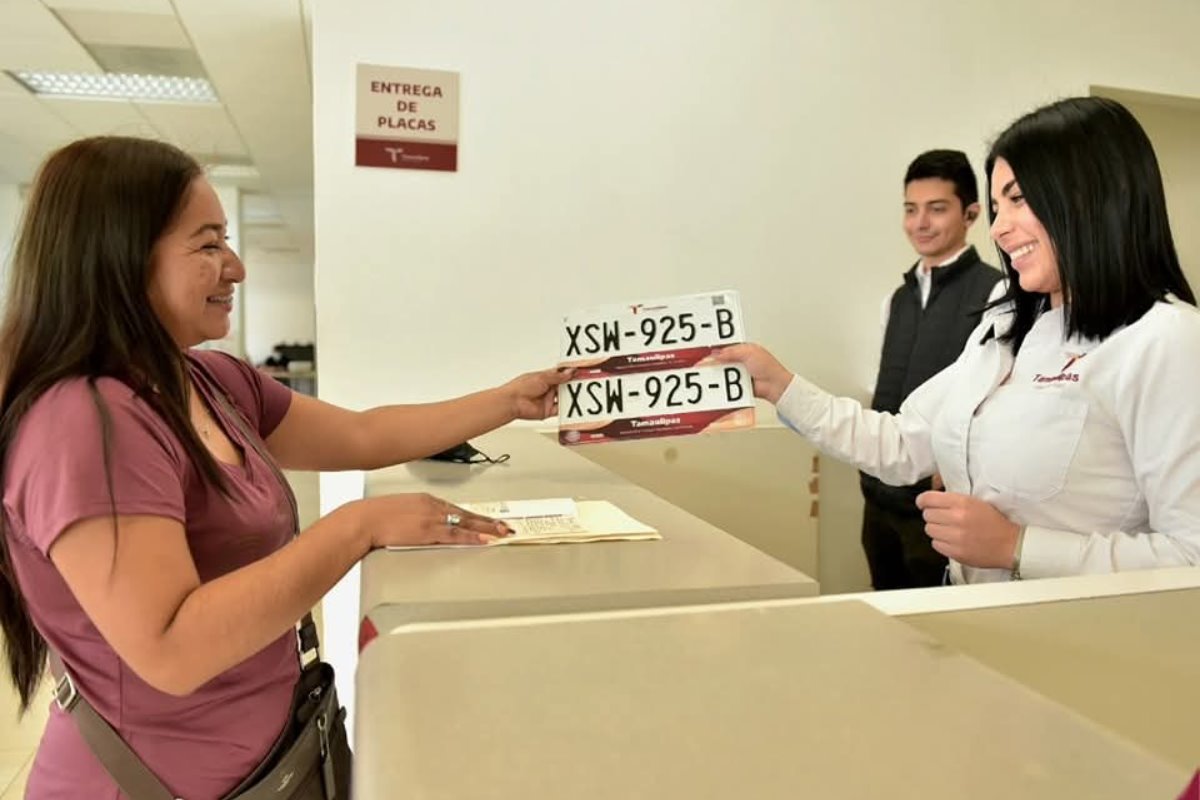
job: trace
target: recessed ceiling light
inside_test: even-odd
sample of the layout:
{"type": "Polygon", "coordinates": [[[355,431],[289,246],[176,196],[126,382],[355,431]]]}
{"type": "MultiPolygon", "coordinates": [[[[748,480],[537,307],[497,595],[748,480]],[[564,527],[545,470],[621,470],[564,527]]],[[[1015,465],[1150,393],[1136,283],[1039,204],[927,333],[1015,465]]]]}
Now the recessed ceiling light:
{"type": "Polygon", "coordinates": [[[9,73],[35,94],[92,99],[119,99],[141,101],[186,103],[217,103],[218,99],[211,84],[203,78],[115,73],[60,73],[21,71],[13,71],[9,73]]]}

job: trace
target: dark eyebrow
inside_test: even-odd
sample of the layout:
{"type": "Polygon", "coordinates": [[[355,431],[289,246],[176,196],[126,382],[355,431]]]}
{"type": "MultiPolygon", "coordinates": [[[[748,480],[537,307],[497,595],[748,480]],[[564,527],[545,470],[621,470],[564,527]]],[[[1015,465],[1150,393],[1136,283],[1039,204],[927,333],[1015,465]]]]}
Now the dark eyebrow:
{"type": "MultiPolygon", "coordinates": [[[[1017,180],[1014,178],[1002,186],[1000,196],[1004,197],[1008,197],[1012,191],[1016,188],[1017,180]]],[[[995,199],[992,199],[989,206],[994,209],[995,207],[995,199]]]]}
{"type": "Polygon", "coordinates": [[[219,235],[223,235],[226,227],[224,223],[206,223],[194,231],[189,238],[194,238],[207,231],[211,230],[219,235]]]}

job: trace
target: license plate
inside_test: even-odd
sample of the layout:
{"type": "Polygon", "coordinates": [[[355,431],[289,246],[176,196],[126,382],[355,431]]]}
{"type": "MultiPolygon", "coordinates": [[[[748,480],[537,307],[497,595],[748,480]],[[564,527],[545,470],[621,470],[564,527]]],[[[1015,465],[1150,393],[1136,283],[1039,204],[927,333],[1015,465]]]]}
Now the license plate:
{"type": "Polygon", "coordinates": [[[569,445],[686,434],[754,426],[754,402],[750,377],[742,365],[716,365],[649,373],[631,373],[574,380],[559,386],[559,442],[569,445]]]}
{"type": "Polygon", "coordinates": [[[721,346],[746,341],[739,297],[737,291],[722,291],[628,304],[597,307],[565,316],[561,333],[560,365],[575,367],[577,377],[592,377],[633,372],[672,369],[692,366],[721,346]]]}

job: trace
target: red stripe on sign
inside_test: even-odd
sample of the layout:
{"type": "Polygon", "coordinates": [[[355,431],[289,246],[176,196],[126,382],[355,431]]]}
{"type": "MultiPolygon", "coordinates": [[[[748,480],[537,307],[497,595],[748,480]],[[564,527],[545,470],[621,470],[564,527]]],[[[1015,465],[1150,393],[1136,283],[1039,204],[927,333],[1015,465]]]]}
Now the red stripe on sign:
{"type": "MultiPolygon", "coordinates": [[[[617,356],[611,357],[599,363],[575,368],[574,379],[593,378],[640,372],[685,368],[693,366],[713,353],[716,348],[708,346],[693,348],[684,348],[673,350],[617,356]]],[[[571,366],[569,362],[563,362],[564,366],[571,366]]]]}
{"type": "Polygon", "coordinates": [[[360,624],[360,628],[358,642],[358,649],[360,654],[367,644],[368,644],[378,636],[378,630],[372,622],[369,617],[364,617],[360,624]]]}
{"type": "Polygon", "coordinates": [[[457,145],[433,143],[356,138],[356,165],[360,166],[408,169],[421,169],[443,171],[457,171],[457,145]]]}
{"type": "Polygon", "coordinates": [[[714,410],[617,420],[594,429],[560,429],[559,443],[568,446],[596,443],[701,433],[723,419],[728,423],[725,428],[753,427],[754,417],[738,413],[749,409],[720,409],[714,410]]]}

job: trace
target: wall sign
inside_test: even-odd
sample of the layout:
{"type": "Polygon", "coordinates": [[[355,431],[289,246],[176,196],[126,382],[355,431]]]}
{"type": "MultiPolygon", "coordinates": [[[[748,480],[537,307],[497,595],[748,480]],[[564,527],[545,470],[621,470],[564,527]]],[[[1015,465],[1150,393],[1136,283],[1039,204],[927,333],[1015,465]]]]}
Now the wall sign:
{"type": "Polygon", "coordinates": [[[454,72],[360,64],[357,68],[356,149],[356,166],[456,171],[459,128],[459,74],[454,72]]]}

